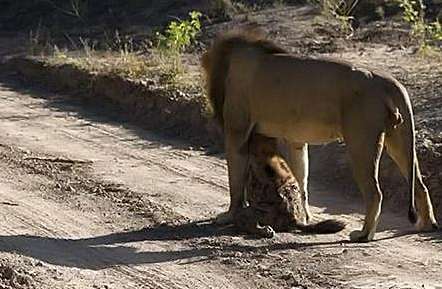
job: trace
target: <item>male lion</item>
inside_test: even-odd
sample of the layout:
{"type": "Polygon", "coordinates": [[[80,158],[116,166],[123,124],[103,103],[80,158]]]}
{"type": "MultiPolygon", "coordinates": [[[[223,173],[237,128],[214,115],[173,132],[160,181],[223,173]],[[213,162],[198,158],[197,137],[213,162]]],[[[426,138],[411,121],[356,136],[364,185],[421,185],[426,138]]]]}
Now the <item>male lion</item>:
{"type": "Polygon", "coordinates": [[[255,30],[228,33],[217,39],[209,50],[203,55],[202,62],[207,78],[208,94],[214,110],[215,116],[224,129],[231,201],[229,211],[219,216],[217,222],[222,223],[232,222],[236,212],[241,206],[244,196],[244,185],[247,168],[247,153],[241,152],[241,147],[254,127],[257,133],[286,140],[289,147],[289,162],[295,176],[299,181],[303,195],[305,208],[308,213],[307,183],[308,167],[307,144],[344,140],[350,157],[355,179],[366,200],[366,214],[363,230],[351,232],[350,239],[354,241],[368,241],[373,239],[381,210],[382,194],[378,180],[379,161],[384,146],[409,183],[409,219],[420,230],[431,230],[437,228],[429,193],[422,180],[415,149],[414,123],[410,99],[404,86],[391,76],[381,71],[365,68],[335,59],[307,58],[291,55],[268,40],[255,30]],[[415,189],[416,193],[417,214],[415,206],[415,189]]]}
{"type": "Polygon", "coordinates": [[[238,210],[234,218],[236,227],[243,231],[263,237],[270,238],[274,236],[275,231],[290,231],[297,230],[308,233],[335,233],[342,230],[346,225],[341,222],[333,220],[328,220],[313,224],[306,225],[302,222],[306,217],[306,213],[302,205],[302,201],[301,192],[297,181],[289,167],[278,151],[276,139],[257,134],[251,134],[248,145],[249,151],[248,164],[248,176],[246,186],[247,198],[248,206],[238,210]]]}

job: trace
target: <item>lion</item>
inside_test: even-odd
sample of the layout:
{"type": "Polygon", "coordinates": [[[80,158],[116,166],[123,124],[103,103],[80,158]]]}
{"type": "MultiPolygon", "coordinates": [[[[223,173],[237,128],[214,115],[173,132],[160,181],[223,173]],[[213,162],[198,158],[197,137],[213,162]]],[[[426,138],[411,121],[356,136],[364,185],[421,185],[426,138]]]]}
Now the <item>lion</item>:
{"type": "Polygon", "coordinates": [[[307,233],[320,233],[324,234],[340,232],[345,227],[344,223],[333,220],[327,220],[314,224],[304,225],[306,214],[302,205],[301,192],[297,181],[285,160],[278,152],[278,145],[276,139],[257,134],[252,134],[249,141],[248,176],[246,186],[247,195],[246,200],[249,204],[235,214],[235,226],[239,229],[248,233],[255,234],[260,237],[271,238],[275,235],[275,231],[280,232],[294,231],[297,230],[307,233]]]}
{"type": "Polygon", "coordinates": [[[383,197],[378,178],[379,162],[384,147],[409,183],[409,219],[420,230],[436,230],[437,226],[429,193],[422,179],[415,148],[415,128],[411,103],[407,90],[400,82],[385,72],[360,66],[333,58],[319,58],[295,56],[268,40],[256,29],[244,29],[227,33],[216,39],[211,47],[202,55],[202,66],[205,73],[208,96],[214,112],[214,116],[223,129],[228,170],[230,197],[229,211],[217,216],[217,223],[232,223],[235,213],[239,210],[244,199],[245,178],[247,170],[247,153],[240,149],[248,138],[253,127],[259,134],[285,140],[287,144],[289,165],[300,184],[304,206],[309,220],[308,197],[308,144],[320,144],[339,140],[344,142],[350,157],[354,178],[365,198],[366,212],[363,228],[350,233],[351,241],[369,241],[373,239],[379,219],[383,197]]]}

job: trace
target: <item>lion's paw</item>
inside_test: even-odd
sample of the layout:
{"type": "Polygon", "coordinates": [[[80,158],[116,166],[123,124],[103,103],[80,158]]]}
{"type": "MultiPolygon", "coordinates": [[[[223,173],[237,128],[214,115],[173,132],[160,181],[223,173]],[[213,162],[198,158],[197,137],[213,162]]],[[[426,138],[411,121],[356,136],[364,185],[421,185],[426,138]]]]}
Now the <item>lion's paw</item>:
{"type": "Polygon", "coordinates": [[[372,240],[373,238],[373,234],[367,234],[366,232],[359,230],[355,230],[350,233],[350,238],[351,242],[368,242],[372,240]]]}
{"type": "Polygon", "coordinates": [[[261,229],[260,234],[261,235],[266,238],[273,238],[275,235],[276,234],[272,227],[267,225],[268,226],[265,226],[261,229]]]}
{"type": "Polygon", "coordinates": [[[226,225],[233,224],[234,222],[234,213],[230,212],[232,211],[228,211],[223,213],[222,213],[217,216],[214,223],[217,225],[226,225]]]}
{"type": "Polygon", "coordinates": [[[434,219],[432,220],[428,220],[426,221],[419,217],[418,220],[415,225],[416,229],[421,232],[427,232],[436,231],[440,228],[439,227],[437,223],[434,219]]]}

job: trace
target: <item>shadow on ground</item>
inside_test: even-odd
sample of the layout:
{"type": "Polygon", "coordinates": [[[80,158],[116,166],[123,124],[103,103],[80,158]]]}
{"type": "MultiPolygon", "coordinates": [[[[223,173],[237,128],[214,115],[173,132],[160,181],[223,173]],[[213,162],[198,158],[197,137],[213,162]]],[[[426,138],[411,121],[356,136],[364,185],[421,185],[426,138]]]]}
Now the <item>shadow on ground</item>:
{"type": "MultiPolygon", "coordinates": [[[[140,230],[115,233],[95,237],[79,239],[69,239],[28,235],[0,236],[0,251],[7,252],[13,252],[34,258],[50,264],[97,270],[111,267],[115,265],[144,264],[153,264],[167,262],[177,262],[188,263],[197,262],[230,256],[235,252],[250,253],[264,253],[283,250],[298,250],[333,247],[342,247],[343,243],[353,248],[376,246],[376,242],[361,244],[352,244],[345,240],[326,242],[261,242],[257,245],[247,245],[229,242],[221,243],[215,241],[213,245],[201,241],[208,238],[237,235],[236,231],[230,228],[220,229],[207,222],[193,222],[180,225],[166,225],[144,228],[140,230]],[[199,240],[198,248],[191,245],[184,248],[180,245],[178,250],[175,241],[186,239],[199,240]],[[155,248],[155,250],[146,250],[142,248],[155,248]],[[160,245],[154,241],[163,241],[160,245]]],[[[441,242],[442,238],[441,232],[427,234],[423,236],[435,242],[441,242]]],[[[377,240],[381,241],[412,234],[408,232],[403,232],[390,237],[377,240]]]]}
{"type": "MultiPolygon", "coordinates": [[[[100,124],[109,125],[120,127],[134,134],[133,138],[115,136],[120,141],[142,149],[165,147],[170,147],[181,150],[188,150],[197,147],[204,147],[204,153],[211,155],[216,154],[217,157],[224,157],[219,147],[209,146],[205,143],[198,142],[197,135],[191,139],[175,134],[173,129],[162,128],[146,129],[139,120],[133,119],[117,105],[113,105],[107,102],[87,100],[67,94],[50,92],[41,87],[17,80],[17,75],[4,72],[0,76],[0,84],[8,89],[31,96],[36,99],[45,99],[41,105],[53,111],[57,111],[75,115],[79,119],[84,120],[84,126],[100,124]],[[137,137],[142,141],[136,141],[137,137]]],[[[311,190],[311,203],[316,206],[326,208],[325,213],[336,214],[347,214],[357,212],[362,212],[363,201],[351,176],[350,167],[337,176],[333,176],[334,171],[323,168],[343,166],[335,162],[344,157],[343,149],[336,145],[328,146],[312,146],[310,150],[311,160],[311,176],[310,181],[313,186],[321,188],[311,190]],[[337,205],[336,199],[346,199],[337,205]],[[360,206],[355,209],[355,199],[360,206]],[[317,193],[320,189],[321,193],[317,193]]],[[[389,200],[387,191],[384,209],[394,208],[397,212],[399,206],[402,210],[402,205],[398,206],[396,197],[389,200]]],[[[27,116],[17,116],[17,122],[27,116]]],[[[387,184],[386,180],[382,180],[382,185],[387,184]]],[[[407,208],[404,206],[404,213],[407,208]]]]}

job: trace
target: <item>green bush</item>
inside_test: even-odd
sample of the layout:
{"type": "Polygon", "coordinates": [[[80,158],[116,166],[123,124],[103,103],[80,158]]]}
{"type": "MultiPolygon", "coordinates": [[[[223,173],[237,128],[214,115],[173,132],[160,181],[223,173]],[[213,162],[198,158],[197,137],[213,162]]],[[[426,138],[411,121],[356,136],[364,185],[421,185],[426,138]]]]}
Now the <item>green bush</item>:
{"type": "Polygon", "coordinates": [[[164,69],[162,69],[172,83],[180,73],[181,74],[183,70],[182,65],[182,53],[196,41],[197,36],[201,30],[201,24],[200,19],[203,14],[197,11],[193,11],[189,13],[189,19],[173,21],[169,23],[164,33],[164,34],[158,32],[156,33],[157,43],[156,49],[154,49],[154,57],[158,63],[164,69]]]}
{"type": "Polygon", "coordinates": [[[412,32],[413,36],[417,38],[422,46],[427,46],[431,44],[436,41],[442,41],[442,28],[441,23],[437,20],[433,22],[427,22],[425,19],[425,6],[422,0],[396,0],[401,8],[403,9],[403,19],[410,24],[412,28],[412,32]]]}
{"type": "Polygon", "coordinates": [[[201,25],[200,18],[203,15],[197,11],[193,11],[189,13],[190,18],[185,20],[172,21],[168,26],[165,32],[165,34],[157,33],[158,45],[160,48],[170,50],[174,52],[181,53],[193,43],[201,29],[201,25]]]}

